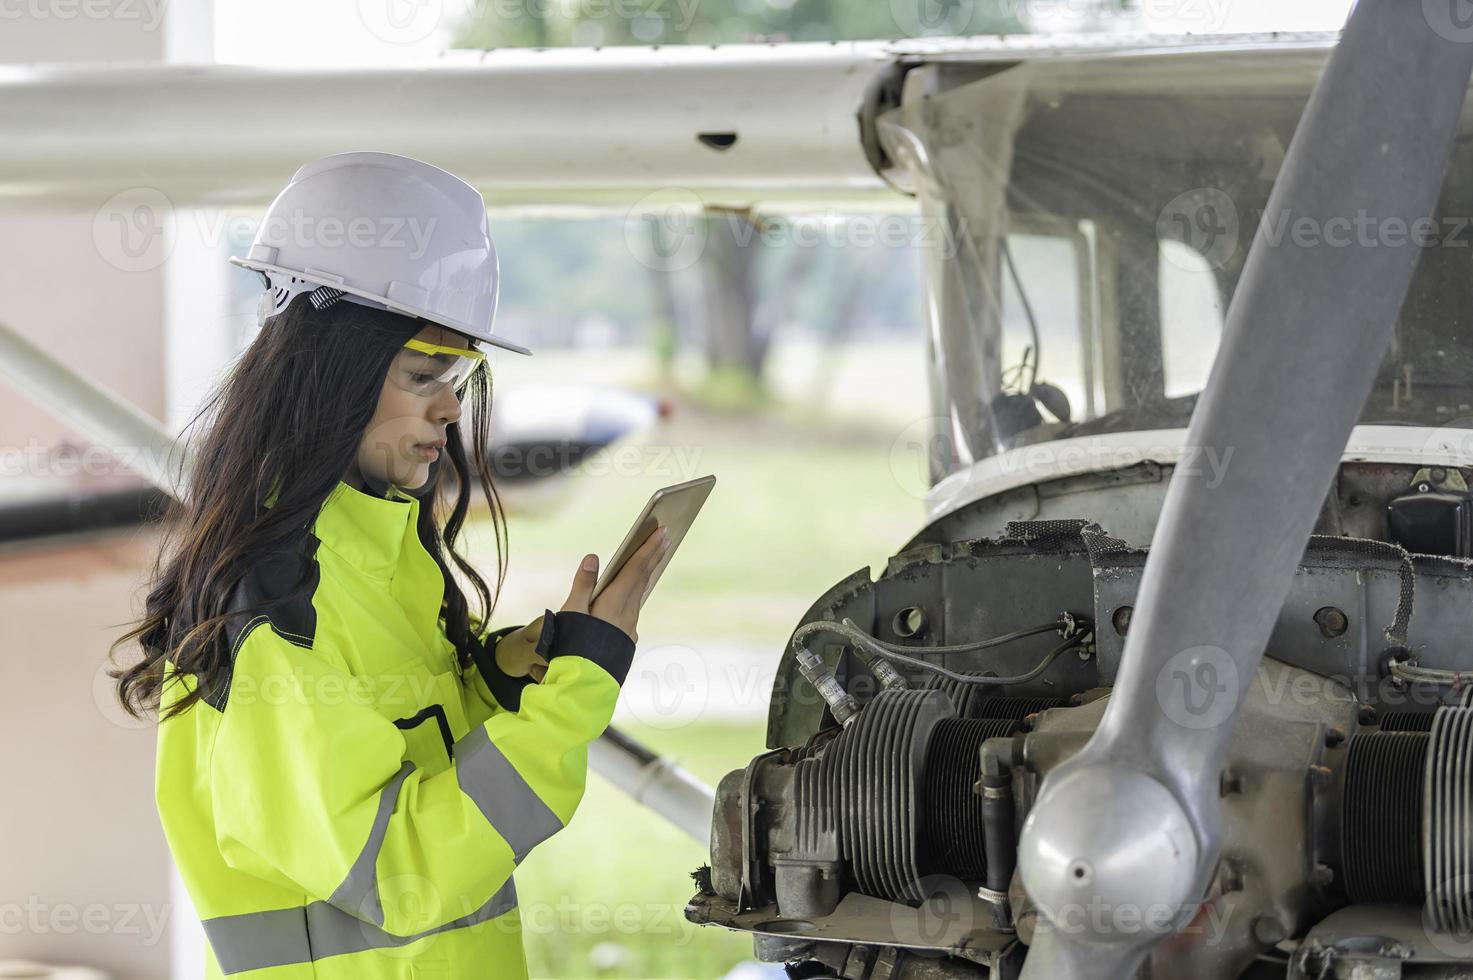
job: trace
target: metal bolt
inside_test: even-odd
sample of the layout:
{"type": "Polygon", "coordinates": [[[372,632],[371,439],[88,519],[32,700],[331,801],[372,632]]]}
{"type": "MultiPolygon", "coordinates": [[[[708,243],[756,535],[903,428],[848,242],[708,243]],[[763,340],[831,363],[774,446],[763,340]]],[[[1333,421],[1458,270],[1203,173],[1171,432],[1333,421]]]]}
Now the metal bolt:
{"type": "Polygon", "coordinates": [[[1344,612],[1338,608],[1331,606],[1320,607],[1314,614],[1313,618],[1323,636],[1327,638],[1334,638],[1343,635],[1348,628],[1348,618],[1344,612]]]}
{"type": "Polygon", "coordinates": [[[1340,727],[1332,726],[1326,729],[1324,737],[1324,743],[1326,747],[1333,748],[1343,743],[1346,737],[1345,733],[1340,727]]]}
{"type": "Polygon", "coordinates": [[[1118,636],[1124,637],[1127,633],[1133,614],[1133,607],[1129,605],[1122,605],[1115,610],[1112,616],[1112,625],[1118,636]]]}
{"type": "Polygon", "coordinates": [[[1252,924],[1252,933],[1255,940],[1266,946],[1275,946],[1287,937],[1287,930],[1277,914],[1266,912],[1256,917],[1252,924]]]}
{"type": "Polygon", "coordinates": [[[1332,781],[1333,771],[1328,767],[1316,765],[1309,766],[1309,774],[1313,784],[1317,788],[1322,789],[1328,787],[1332,781]]]}
{"type": "Polygon", "coordinates": [[[1245,887],[1241,870],[1235,865],[1229,862],[1223,862],[1219,874],[1219,886],[1222,893],[1227,894],[1240,891],[1245,887]]]}
{"type": "Polygon", "coordinates": [[[1376,723],[1377,717],[1375,708],[1371,705],[1367,704],[1360,704],[1358,710],[1358,722],[1362,725],[1370,726],[1376,723]]]}
{"type": "Polygon", "coordinates": [[[1333,870],[1330,866],[1320,863],[1315,865],[1309,877],[1310,882],[1317,887],[1324,888],[1334,883],[1335,875],[1333,870]]]}

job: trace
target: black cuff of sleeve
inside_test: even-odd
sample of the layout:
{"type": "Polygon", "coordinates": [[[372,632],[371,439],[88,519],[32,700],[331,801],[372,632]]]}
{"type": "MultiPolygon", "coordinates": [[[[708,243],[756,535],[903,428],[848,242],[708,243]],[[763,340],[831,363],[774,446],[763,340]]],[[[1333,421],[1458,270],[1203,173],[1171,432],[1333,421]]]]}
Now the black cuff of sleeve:
{"type": "Polygon", "coordinates": [[[499,705],[510,711],[519,710],[522,691],[528,684],[533,683],[531,676],[513,677],[502,671],[496,661],[495,654],[496,643],[502,637],[523,628],[515,625],[494,631],[488,635],[484,643],[472,653],[482,677],[499,705]]]}
{"type": "Polygon", "coordinates": [[[567,610],[555,612],[548,608],[544,613],[542,631],[535,651],[549,661],[560,655],[574,655],[583,657],[599,665],[622,686],[632,662],[635,646],[634,640],[620,628],[607,621],[589,614],[567,610]]]}

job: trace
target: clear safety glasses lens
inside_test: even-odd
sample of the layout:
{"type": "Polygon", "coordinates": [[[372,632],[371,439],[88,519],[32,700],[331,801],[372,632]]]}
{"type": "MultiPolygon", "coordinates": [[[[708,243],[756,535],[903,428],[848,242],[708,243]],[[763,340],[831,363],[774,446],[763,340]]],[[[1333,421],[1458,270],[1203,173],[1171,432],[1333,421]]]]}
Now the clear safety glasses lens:
{"type": "Polygon", "coordinates": [[[484,362],[484,353],[477,351],[456,353],[456,349],[412,341],[398,353],[390,370],[390,379],[401,388],[412,393],[424,395],[433,394],[447,387],[458,390],[484,362]]]}

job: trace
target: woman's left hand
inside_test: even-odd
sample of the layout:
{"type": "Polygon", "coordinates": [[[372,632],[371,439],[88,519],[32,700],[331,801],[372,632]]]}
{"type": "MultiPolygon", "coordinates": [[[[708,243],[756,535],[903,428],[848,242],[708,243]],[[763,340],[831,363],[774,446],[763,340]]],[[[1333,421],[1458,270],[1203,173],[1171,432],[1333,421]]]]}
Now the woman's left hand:
{"type": "Polygon", "coordinates": [[[536,619],[520,629],[503,637],[496,646],[496,661],[502,671],[512,677],[530,676],[534,682],[541,682],[547,670],[547,661],[534,650],[541,636],[543,616],[539,615],[536,619]]]}

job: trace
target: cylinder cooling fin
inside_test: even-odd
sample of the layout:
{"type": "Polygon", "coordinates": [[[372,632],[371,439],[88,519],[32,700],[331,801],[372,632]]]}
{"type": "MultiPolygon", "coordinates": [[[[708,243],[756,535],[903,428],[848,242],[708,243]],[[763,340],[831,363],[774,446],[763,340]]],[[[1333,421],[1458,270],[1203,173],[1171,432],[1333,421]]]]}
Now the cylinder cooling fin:
{"type": "Polygon", "coordinates": [[[925,875],[950,874],[967,881],[982,881],[986,876],[985,836],[982,797],[975,791],[981,745],[988,738],[1012,735],[1020,728],[1020,721],[1012,718],[944,719],[934,729],[926,756],[922,793],[921,848],[922,870],[925,875]]]}
{"type": "Polygon", "coordinates": [[[1427,730],[1386,730],[1385,723],[1396,721],[1391,714],[1383,718],[1383,730],[1357,735],[1349,745],[1341,813],[1341,861],[1346,897],[1353,903],[1388,903],[1424,906],[1427,924],[1437,931],[1464,934],[1473,929],[1473,708],[1445,706],[1416,718],[1416,725],[1428,718],[1427,730]]]}
{"type": "Polygon", "coordinates": [[[1421,903],[1425,892],[1420,851],[1424,770],[1430,736],[1424,731],[1383,731],[1355,736],[1349,745],[1341,816],[1342,867],[1346,893],[1351,902],[1421,903]]]}
{"type": "MultiPolygon", "coordinates": [[[[1068,702],[1064,698],[1040,696],[999,696],[987,684],[971,684],[938,675],[929,675],[923,683],[924,688],[942,691],[953,702],[958,718],[1001,718],[1022,719],[1031,714],[1052,708],[1065,706],[1068,702]]],[[[987,674],[969,671],[969,675],[984,681],[987,674]]]]}
{"type": "Polygon", "coordinates": [[[837,829],[840,851],[859,890],[867,895],[911,902],[922,901],[918,847],[924,752],[935,726],[954,713],[950,700],[936,691],[893,689],[880,692],[822,755],[801,766],[797,786],[800,838],[818,839],[831,825],[837,829]],[[820,823],[805,835],[804,820],[820,823]]]}
{"type": "Polygon", "coordinates": [[[1382,732],[1398,732],[1403,731],[1430,732],[1436,712],[1426,711],[1392,711],[1381,713],[1378,717],[1379,726],[1382,732]]]}
{"type": "Polygon", "coordinates": [[[1426,915],[1429,924],[1440,931],[1464,935],[1473,929],[1473,710],[1466,708],[1442,708],[1437,711],[1430,733],[1425,768],[1422,872],[1428,885],[1426,915]]]}
{"type": "Polygon", "coordinates": [[[928,896],[928,879],[981,884],[987,876],[984,800],[978,789],[981,746],[987,739],[1017,735],[1029,714],[1065,704],[1062,698],[996,697],[984,687],[943,680],[923,688],[882,690],[822,750],[798,764],[794,785],[796,821],[794,849],[783,857],[784,881],[796,884],[780,890],[790,907],[815,915],[837,894],[825,880],[841,873],[854,890],[875,897],[916,905],[928,896]]]}

